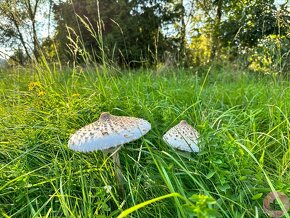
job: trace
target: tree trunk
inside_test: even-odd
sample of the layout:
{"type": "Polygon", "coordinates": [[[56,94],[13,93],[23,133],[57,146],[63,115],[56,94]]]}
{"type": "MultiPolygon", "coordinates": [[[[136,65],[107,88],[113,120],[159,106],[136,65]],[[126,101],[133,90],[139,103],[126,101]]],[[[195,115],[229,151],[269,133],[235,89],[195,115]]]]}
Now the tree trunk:
{"type": "Polygon", "coordinates": [[[210,59],[211,61],[215,60],[217,52],[219,48],[219,42],[218,33],[220,25],[222,14],[223,0],[218,0],[217,3],[217,7],[215,21],[214,30],[212,34],[212,47],[210,59]]]}
{"type": "Polygon", "coordinates": [[[29,17],[32,25],[32,29],[33,47],[33,52],[36,60],[39,56],[39,43],[37,35],[36,26],[36,21],[35,19],[38,7],[40,0],[36,0],[34,6],[32,4],[30,0],[27,0],[25,1],[27,9],[29,13],[29,17]]]}
{"type": "Polygon", "coordinates": [[[186,30],[185,17],[185,13],[184,2],[185,1],[181,0],[180,5],[181,3],[181,20],[180,37],[180,58],[183,63],[186,55],[186,53],[185,55],[186,47],[185,49],[186,43],[186,30]]]}
{"type": "Polygon", "coordinates": [[[18,36],[21,43],[23,47],[28,58],[31,60],[31,57],[29,53],[28,49],[26,45],[26,43],[22,34],[20,30],[20,28],[16,19],[14,17],[13,22],[17,30],[18,36]]]}

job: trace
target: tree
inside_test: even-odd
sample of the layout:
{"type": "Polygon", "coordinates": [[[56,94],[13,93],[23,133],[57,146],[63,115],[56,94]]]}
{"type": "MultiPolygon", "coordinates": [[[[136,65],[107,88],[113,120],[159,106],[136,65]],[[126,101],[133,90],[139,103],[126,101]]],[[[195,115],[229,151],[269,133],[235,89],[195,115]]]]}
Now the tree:
{"type": "Polygon", "coordinates": [[[225,11],[227,18],[221,25],[221,29],[219,35],[224,46],[253,47],[257,45],[259,39],[261,39],[265,36],[278,33],[277,18],[276,20],[275,14],[277,13],[277,9],[274,3],[274,0],[270,0],[262,1],[257,0],[249,2],[234,1],[230,1],[227,3],[225,11]]]}
{"type": "MultiPolygon", "coordinates": [[[[250,48],[257,47],[259,42],[264,38],[271,35],[281,34],[285,36],[289,28],[279,24],[277,14],[280,13],[275,4],[274,0],[267,0],[263,1],[259,0],[250,1],[246,0],[213,0],[211,1],[195,0],[195,13],[193,13],[191,17],[193,29],[192,40],[211,39],[210,54],[210,60],[212,61],[221,56],[229,58],[231,60],[237,58],[239,53],[243,53],[250,48]],[[221,54],[218,57],[217,54],[221,54]]],[[[283,20],[290,20],[284,15],[283,20]]],[[[288,14],[289,18],[289,11],[283,14],[288,14]]],[[[280,11],[284,8],[281,7],[280,11]]]]}
{"type": "Polygon", "coordinates": [[[36,20],[36,16],[40,13],[40,9],[50,0],[0,0],[0,34],[1,38],[0,43],[7,47],[11,47],[11,50],[16,50],[19,52],[20,47],[24,50],[25,54],[28,59],[32,59],[32,53],[37,60],[39,53],[39,48],[40,46],[38,29],[37,28],[40,23],[41,22],[36,20]]]}
{"type": "Polygon", "coordinates": [[[39,56],[39,50],[40,46],[38,38],[36,26],[37,26],[36,15],[38,11],[40,4],[44,1],[42,0],[24,0],[23,3],[28,18],[30,22],[31,28],[31,32],[33,44],[33,49],[34,55],[37,59],[39,56]]]}
{"type": "Polygon", "coordinates": [[[1,1],[0,6],[0,26],[1,44],[5,44],[9,46],[13,47],[13,43],[14,44],[18,45],[20,43],[22,46],[26,54],[29,59],[31,58],[28,46],[26,42],[25,35],[22,30],[25,25],[26,27],[26,12],[19,8],[18,2],[14,1],[12,2],[8,0],[4,0],[6,1],[1,1]]]}
{"type": "Polygon", "coordinates": [[[219,36],[220,26],[223,10],[223,1],[225,0],[216,0],[212,3],[215,5],[216,5],[216,12],[215,19],[213,27],[212,38],[212,46],[210,60],[212,61],[215,59],[217,51],[219,50],[219,44],[220,44],[219,40],[219,36]]]}
{"type": "Polygon", "coordinates": [[[76,54],[75,60],[80,60],[80,50],[84,50],[96,59],[99,63],[104,56],[100,54],[105,50],[106,57],[110,57],[109,59],[114,61],[121,65],[125,65],[133,67],[155,63],[156,59],[160,58],[162,53],[159,55],[158,51],[163,51],[167,46],[165,38],[161,30],[163,20],[162,5],[159,1],[123,0],[111,0],[107,1],[103,0],[97,1],[89,0],[85,0],[80,3],[76,1],[72,3],[68,2],[64,2],[53,7],[56,14],[57,28],[57,32],[56,39],[61,42],[61,50],[66,52],[66,56],[69,60],[74,56],[72,51],[79,50],[76,54]],[[66,37],[67,33],[64,29],[68,29],[69,37],[66,37]],[[71,48],[69,54],[67,48],[71,48]]]}

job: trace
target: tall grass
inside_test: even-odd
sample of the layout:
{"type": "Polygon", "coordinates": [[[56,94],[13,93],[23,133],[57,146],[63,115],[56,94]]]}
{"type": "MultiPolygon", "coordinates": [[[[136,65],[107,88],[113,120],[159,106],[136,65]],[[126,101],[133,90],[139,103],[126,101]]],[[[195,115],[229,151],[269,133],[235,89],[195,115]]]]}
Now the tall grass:
{"type": "Polygon", "coordinates": [[[210,69],[207,74],[185,70],[166,71],[157,74],[153,71],[144,70],[125,72],[110,71],[99,67],[94,70],[76,69],[64,71],[50,70],[39,68],[37,72],[18,70],[0,72],[0,217],[115,217],[127,208],[131,208],[131,217],[263,217],[262,198],[273,189],[290,194],[290,132],[289,115],[290,101],[289,82],[281,80],[273,82],[272,78],[222,69],[210,69]],[[141,117],[152,123],[152,130],[141,139],[126,145],[120,150],[120,159],[124,171],[126,196],[122,197],[115,184],[113,163],[110,158],[100,152],[84,153],[77,153],[68,149],[67,142],[70,135],[79,128],[96,120],[102,111],[108,111],[112,114],[141,117]],[[200,132],[200,153],[187,154],[171,149],[162,140],[162,134],[184,118],[200,132]],[[138,211],[133,206],[143,203],[138,211]]]}

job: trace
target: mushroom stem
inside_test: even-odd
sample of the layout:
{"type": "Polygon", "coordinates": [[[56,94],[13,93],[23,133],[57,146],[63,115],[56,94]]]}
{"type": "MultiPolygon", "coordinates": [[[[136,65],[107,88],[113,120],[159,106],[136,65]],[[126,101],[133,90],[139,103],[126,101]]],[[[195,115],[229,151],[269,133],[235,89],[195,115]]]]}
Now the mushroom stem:
{"type": "Polygon", "coordinates": [[[112,156],[114,164],[115,172],[116,181],[118,188],[122,195],[124,194],[124,188],[122,182],[123,184],[123,175],[121,169],[120,161],[119,156],[119,152],[117,151],[115,152],[114,152],[112,156]]]}

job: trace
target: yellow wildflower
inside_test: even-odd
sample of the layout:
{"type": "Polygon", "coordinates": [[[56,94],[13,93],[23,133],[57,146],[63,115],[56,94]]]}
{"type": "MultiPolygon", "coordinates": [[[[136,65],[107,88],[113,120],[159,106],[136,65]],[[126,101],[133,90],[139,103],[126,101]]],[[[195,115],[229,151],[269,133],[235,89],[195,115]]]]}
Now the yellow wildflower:
{"type": "Polygon", "coordinates": [[[80,97],[80,94],[79,93],[76,93],[72,94],[72,97],[80,97]]]}
{"type": "Polygon", "coordinates": [[[43,91],[39,91],[38,94],[38,96],[44,96],[46,93],[43,91]]]}
{"type": "Polygon", "coordinates": [[[30,82],[28,85],[28,89],[31,91],[32,90],[36,87],[40,88],[41,87],[41,83],[39,82],[30,82]]]}

